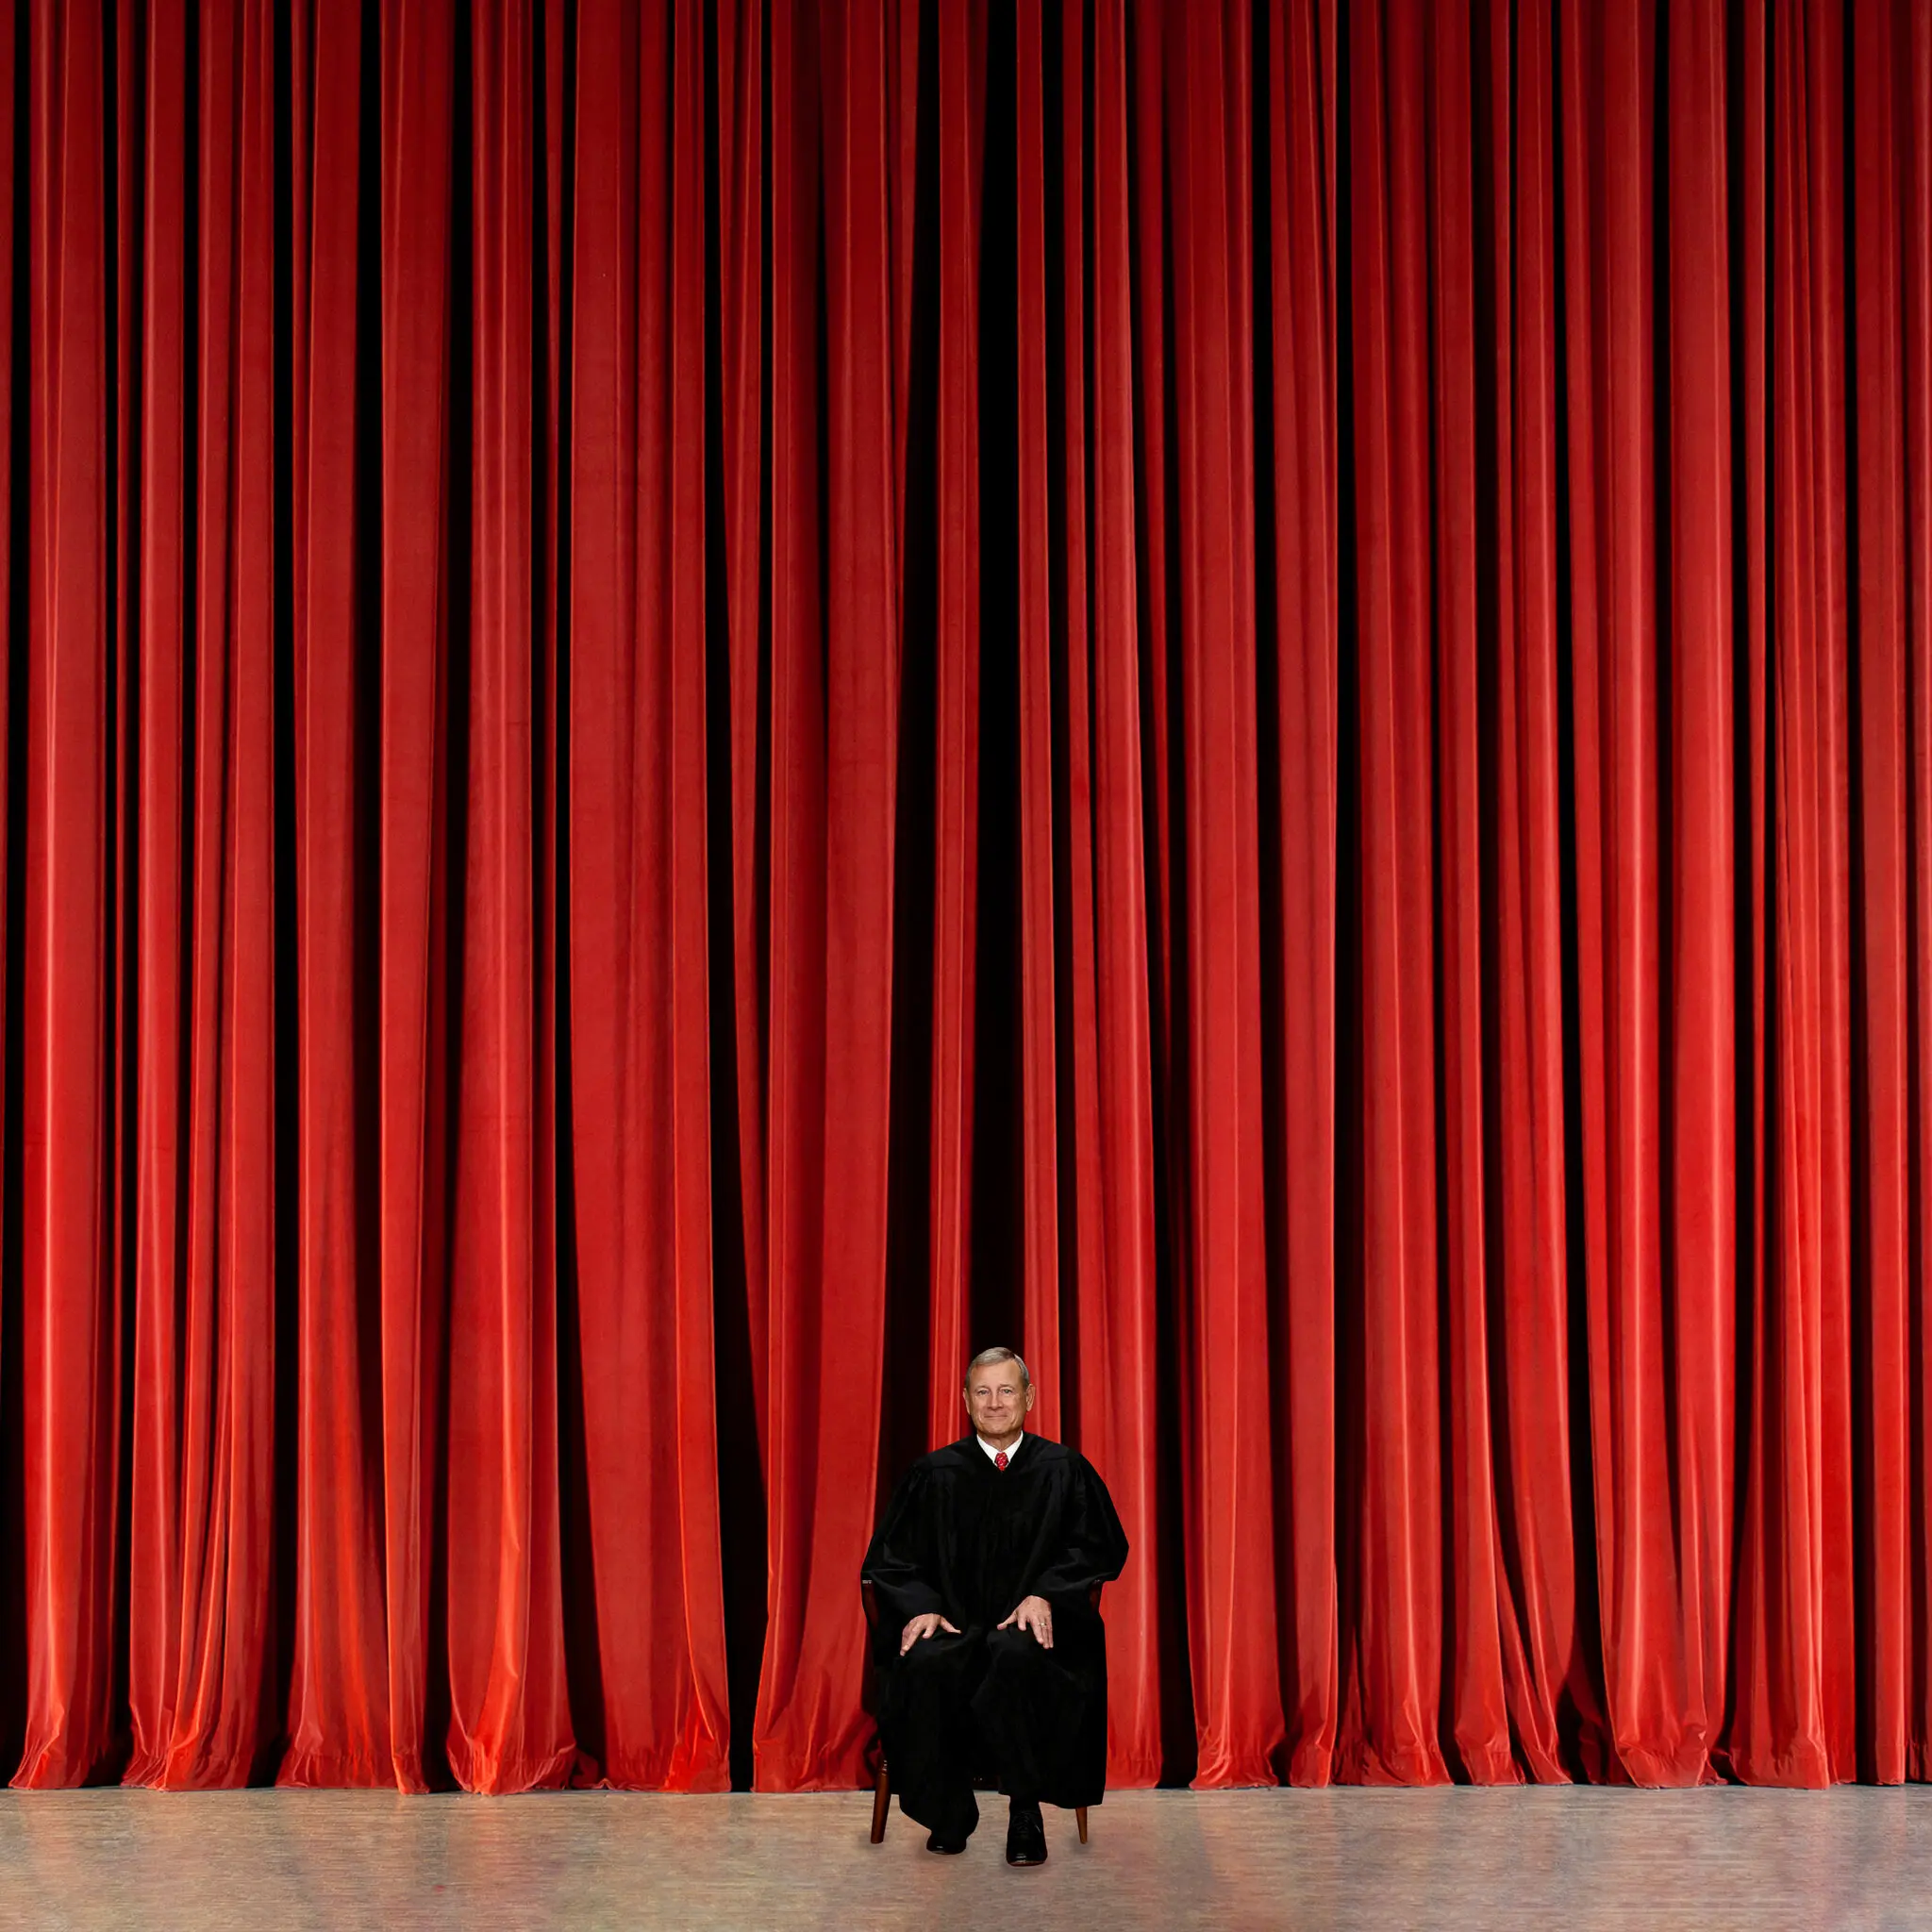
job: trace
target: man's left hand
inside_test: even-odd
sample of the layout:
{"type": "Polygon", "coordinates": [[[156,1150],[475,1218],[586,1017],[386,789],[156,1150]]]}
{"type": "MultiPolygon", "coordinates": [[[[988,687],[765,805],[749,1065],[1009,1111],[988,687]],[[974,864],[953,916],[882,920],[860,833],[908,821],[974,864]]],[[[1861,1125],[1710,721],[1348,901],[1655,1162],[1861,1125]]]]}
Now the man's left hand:
{"type": "Polygon", "coordinates": [[[1032,1635],[1045,1648],[1051,1649],[1054,1644],[1052,1611],[1046,1600],[1038,1595],[1027,1595],[998,1627],[1002,1629],[1017,1624],[1020,1629],[1032,1635]]]}

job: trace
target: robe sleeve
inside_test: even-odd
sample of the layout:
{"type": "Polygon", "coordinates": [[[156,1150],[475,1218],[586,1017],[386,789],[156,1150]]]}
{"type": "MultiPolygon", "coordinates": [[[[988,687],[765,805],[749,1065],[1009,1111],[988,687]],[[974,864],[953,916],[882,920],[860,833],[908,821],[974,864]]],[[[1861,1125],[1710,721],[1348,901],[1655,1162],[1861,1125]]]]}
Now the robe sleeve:
{"type": "Polygon", "coordinates": [[[928,1482],[924,1466],[916,1462],[901,1480],[877,1528],[861,1568],[861,1582],[873,1585],[877,1609],[876,1643],[880,1657],[896,1657],[898,1639],[907,1622],[921,1614],[945,1612],[932,1544],[934,1512],[927,1495],[928,1482]]]}
{"type": "Polygon", "coordinates": [[[1116,1579],[1125,1565],[1129,1544],[1104,1482],[1084,1457],[1075,1457],[1070,1478],[1064,1530],[1058,1548],[1032,1582],[1032,1591],[1056,1607],[1085,1607],[1094,1587],[1116,1579]]]}

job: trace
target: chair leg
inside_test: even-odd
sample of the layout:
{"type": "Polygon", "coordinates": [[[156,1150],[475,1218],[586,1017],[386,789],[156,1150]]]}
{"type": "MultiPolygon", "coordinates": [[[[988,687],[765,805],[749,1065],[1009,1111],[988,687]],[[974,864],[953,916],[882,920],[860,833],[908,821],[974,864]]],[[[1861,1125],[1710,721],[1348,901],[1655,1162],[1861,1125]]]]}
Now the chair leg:
{"type": "Polygon", "coordinates": [[[873,1845],[882,1842],[885,1834],[890,1807],[890,1784],[888,1768],[882,1757],[875,1779],[870,1841],[873,1845]]]}
{"type": "Polygon", "coordinates": [[[1075,1815],[1079,1840],[1084,1846],[1088,1841],[1088,1807],[1083,1806],[1076,1807],[1075,1815]]]}

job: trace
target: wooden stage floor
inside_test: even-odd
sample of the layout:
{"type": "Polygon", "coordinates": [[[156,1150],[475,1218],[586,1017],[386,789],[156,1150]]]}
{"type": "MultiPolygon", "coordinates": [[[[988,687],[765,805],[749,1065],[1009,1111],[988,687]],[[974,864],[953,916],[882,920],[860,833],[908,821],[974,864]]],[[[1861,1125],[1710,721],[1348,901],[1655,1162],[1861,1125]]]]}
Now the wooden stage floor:
{"type": "Polygon", "coordinates": [[[895,1809],[884,1845],[868,1845],[869,1795],[694,1797],[579,1793],[491,1800],[340,1792],[0,1794],[0,1925],[24,1927],[689,1926],[1102,1927],[1110,1932],[1143,1926],[1864,1926],[1932,1924],[1932,1787],[1805,1793],[1722,1789],[1668,1793],[1601,1790],[1372,1790],[1118,1793],[1092,1815],[1091,1843],[1079,1847],[1070,1816],[1048,1809],[1049,1863],[1032,1872],[1004,1865],[1004,1803],[994,1798],[966,1855],[939,1859],[895,1809]]]}

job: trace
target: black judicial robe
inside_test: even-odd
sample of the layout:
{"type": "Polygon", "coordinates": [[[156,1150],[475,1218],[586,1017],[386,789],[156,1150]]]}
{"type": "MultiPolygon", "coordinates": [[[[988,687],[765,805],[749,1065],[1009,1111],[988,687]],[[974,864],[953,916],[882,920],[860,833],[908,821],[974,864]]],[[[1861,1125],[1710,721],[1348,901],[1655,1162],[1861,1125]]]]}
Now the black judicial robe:
{"type": "Polygon", "coordinates": [[[1030,1432],[1007,1471],[997,1471],[973,1433],[915,1461],[899,1484],[867,1554],[860,1575],[874,1588],[878,1611],[873,1650],[880,1679],[880,1717],[888,1757],[908,1814],[919,1817],[909,1774],[933,1754],[939,1740],[907,1736],[898,1649],[905,1624],[917,1615],[937,1611],[959,1628],[961,1638],[935,1637],[925,1642],[984,1653],[986,1638],[1030,1594],[1043,1597],[1052,1608],[1055,1647],[1041,1653],[1032,1674],[1039,1706],[1025,1714],[1040,1769],[1039,1798],[1067,1807],[1098,1804],[1105,1790],[1107,1684],[1104,1625],[1091,1599],[1094,1587],[1118,1577],[1128,1555],[1127,1541],[1105,1485],[1082,1455],[1030,1432]]]}

